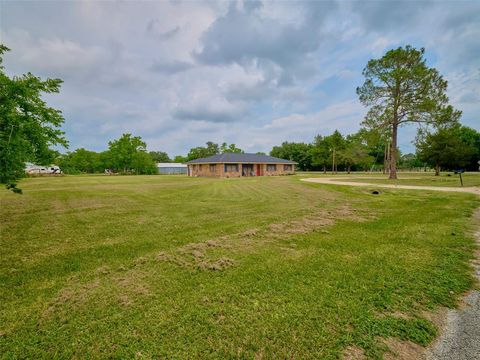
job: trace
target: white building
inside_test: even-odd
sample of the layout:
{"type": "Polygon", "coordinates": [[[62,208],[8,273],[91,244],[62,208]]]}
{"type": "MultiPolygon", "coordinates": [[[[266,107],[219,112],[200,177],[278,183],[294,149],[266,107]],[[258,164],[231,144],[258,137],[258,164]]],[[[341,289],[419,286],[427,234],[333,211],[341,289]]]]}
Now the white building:
{"type": "Polygon", "coordinates": [[[25,172],[28,174],[60,174],[61,170],[58,166],[54,165],[50,165],[46,166],[38,165],[31,163],[26,163],[25,168],[25,172]]]}
{"type": "Polygon", "coordinates": [[[159,174],[187,174],[187,166],[186,164],[176,163],[157,163],[157,170],[159,174]]]}

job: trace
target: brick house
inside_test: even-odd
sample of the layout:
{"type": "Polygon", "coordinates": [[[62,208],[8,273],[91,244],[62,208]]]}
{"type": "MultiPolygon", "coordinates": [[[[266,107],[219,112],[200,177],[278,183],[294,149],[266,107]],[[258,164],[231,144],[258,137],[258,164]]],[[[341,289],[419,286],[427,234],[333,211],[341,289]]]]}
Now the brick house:
{"type": "Polygon", "coordinates": [[[197,159],[187,162],[189,176],[222,177],[241,177],[262,176],[285,175],[294,174],[296,162],[264,155],[252,154],[230,153],[212,155],[211,157],[197,159]]]}

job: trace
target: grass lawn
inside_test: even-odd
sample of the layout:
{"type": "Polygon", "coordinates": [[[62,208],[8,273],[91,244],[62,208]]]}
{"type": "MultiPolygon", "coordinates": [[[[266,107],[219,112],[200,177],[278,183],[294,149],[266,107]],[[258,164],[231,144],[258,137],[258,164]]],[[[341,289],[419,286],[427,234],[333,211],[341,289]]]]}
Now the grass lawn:
{"type": "Polygon", "coordinates": [[[436,327],[421,315],[442,306],[454,307],[460,294],[474,285],[468,263],[474,251],[471,216],[480,201],[472,194],[382,190],[381,195],[373,195],[364,189],[299,182],[301,176],[240,179],[212,179],[177,176],[68,176],[57,178],[33,178],[22,181],[23,196],[0,190],[0,357],[7,358],[287,358],[337,359],[348,348],[362,349],[369,358],[382,358],[387,350],[385,339],[409,340],[426,346],[437,333],[436,327]]]}

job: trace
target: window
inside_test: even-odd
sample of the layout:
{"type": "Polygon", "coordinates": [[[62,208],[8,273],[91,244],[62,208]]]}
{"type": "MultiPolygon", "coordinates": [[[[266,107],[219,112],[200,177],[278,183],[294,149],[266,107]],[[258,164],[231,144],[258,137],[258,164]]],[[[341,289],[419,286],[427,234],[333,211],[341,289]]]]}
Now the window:
{"type": "Polygon", "coordinates": [[[199,167],[199,171],[203,170],[202,169],[202,164],[200,164],[199,167]]]}
{"type": "Polygon", "coordinates": [[[284,165],[284,171],[292,171],[292,165],[284,165]]]}
{"type": "Polygon", "coordinates": [[[216,164],[210,164],[209,167],[210,172],[216,172],[216,164]]]}
{"type": "Polygon", "coordinates": [[[267,167],[267,171],[276,171],[276,164],[268,164],[267,167]]]}
{"type": "Polygon", "coordinates": [[[225,164],[225,172],[238,172],[238,164],[225,164]]]}

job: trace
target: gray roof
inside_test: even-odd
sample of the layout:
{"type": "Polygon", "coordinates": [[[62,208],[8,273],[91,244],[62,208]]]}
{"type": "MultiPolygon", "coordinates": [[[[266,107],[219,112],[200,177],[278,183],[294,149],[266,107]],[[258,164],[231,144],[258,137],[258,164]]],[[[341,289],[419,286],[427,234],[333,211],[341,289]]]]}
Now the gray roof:
{"type": "Polygon", "coordinates": [[[264,163],[287,164],[297,164],[296,162],[289,160],[282,159],[266,155],[262,155],[249,153],[225,153],[223,154],[218,154],[205,158],[201,158],[197,159],[187,162],[187,164],[212,163],[264,163]]]}

